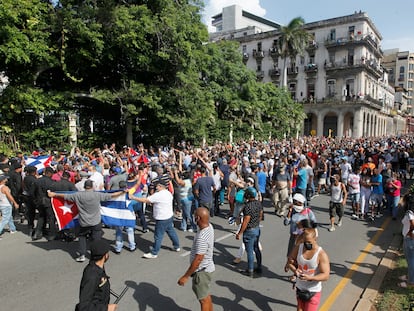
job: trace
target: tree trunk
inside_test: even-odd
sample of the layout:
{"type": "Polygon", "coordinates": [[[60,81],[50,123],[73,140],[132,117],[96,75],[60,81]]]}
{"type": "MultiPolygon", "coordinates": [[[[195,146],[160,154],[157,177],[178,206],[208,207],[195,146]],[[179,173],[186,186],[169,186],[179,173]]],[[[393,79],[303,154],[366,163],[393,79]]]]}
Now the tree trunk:
{"type": "Polygon", "coordinates": [[[287,86],[287,65],[286,67],[287,60],[288,59],[284,58],[283,65],[282,74],[282,78],[280,83],[280,87],[282,88],[286,88],[287,86]]]}
{"type": "Polygon", "coordinates": [[[132,126],[132,122],[131,118],[126,118],[126,144],[130,147],[134,146],[133,145],[133,141],[132,126]]]}

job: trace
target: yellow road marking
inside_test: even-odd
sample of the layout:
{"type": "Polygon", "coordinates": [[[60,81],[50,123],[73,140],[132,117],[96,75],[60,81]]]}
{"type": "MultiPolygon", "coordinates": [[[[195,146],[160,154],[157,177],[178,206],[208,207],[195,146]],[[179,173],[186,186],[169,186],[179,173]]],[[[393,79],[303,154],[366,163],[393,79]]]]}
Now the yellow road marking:
{"type": "Polygon", "coordinates": [[[385,229],[389,225],[391,217],[388,217],[384,222],[380,229],[376,233],[373,238],[372,238],[351,267],[327,299],[319,310],[320,311],[328,311],[341,293],[347,284],[351,279],[353,274],[357,271],[359,267],[363,262],[365,258],[373,247],[376,242],[385,229]]]}

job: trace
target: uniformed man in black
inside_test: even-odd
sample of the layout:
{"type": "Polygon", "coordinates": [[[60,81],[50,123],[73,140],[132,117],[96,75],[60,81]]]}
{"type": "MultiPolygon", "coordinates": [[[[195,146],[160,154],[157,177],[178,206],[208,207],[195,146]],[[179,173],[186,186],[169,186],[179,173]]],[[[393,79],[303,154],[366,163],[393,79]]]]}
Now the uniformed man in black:
{"type": "Polygon", "coordinates": [[[44,229],[45,229],[47,223],[48,230],[46,230],[47,234],[47,239],[52,240],[55,238],[57,230],[55,222],[55,218],[52,210],[51,201],[48,196],[48,190],[54,190],[55,188],[56,181],[52,180],[51,178],[54,172],[51,167],[46,167],[43,172],[43,176],[37,180],[36,206],[39,212],[39,216],[34,235],[33,234],[32,240],[37,240],[42,238],[44,229]]]}
{"type": "Polygon", "coordinates": [[[36,173],[37,175],[37,170],[35,166],[26,166],[25,169],[26,175],[24,179],[23,186],[23,200],[26,206],[26,217],[28,224],[29,234],[32,235],[35,233],[33,231],[34,227],[34,222],[36,210],[35,199],[36,201],[36,191],[37,183],[36,185],[37,180],[36,173]]]}
{"type": "Polygon", "coordinates": [[[84,270],[80,286],[79,302],[76,306],[76,311],[113,311],[117,310],[117,304],[110,304],[110,285],[109,278],[106,274],[104,264],[109,258],[109,245],[107,241],[101,239],[99,240],[93,240],[90,245],[91,255],[91,260],[84,270]]]}

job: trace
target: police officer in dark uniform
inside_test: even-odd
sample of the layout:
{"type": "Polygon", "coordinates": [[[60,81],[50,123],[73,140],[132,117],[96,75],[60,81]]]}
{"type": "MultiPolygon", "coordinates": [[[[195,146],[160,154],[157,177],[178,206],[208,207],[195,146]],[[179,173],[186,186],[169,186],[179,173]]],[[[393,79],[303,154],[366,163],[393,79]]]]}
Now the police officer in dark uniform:
{"type": "Polygon", "coordinates": [[[79,302],[76,306],[76,311],[113,311],[117,310],[117,304],[109,304],[110,298],[110,285],[109,278],[106,274],[104,264],[109,258],[109,245],[107,241],[101,239],[97,240],[93,240],[90,245],[91,255],[91,260],[84,270],[80,286],[79,302]]]}
{"type": "Polygon", "coordinates": [[[36,198],[37,177],[36,176],[37,170],[35,166],[26,166],[25,169],[26,175],[24,179],[23,186],[23,201],[26,207],[26,214],[25,216],[28,222],[29,235],[33,235],[34,223],[35,218],[36,208],[35,202],[36,198]]]}
{"type": "Polygon", "coordinates": [[[43,176],[37,180],[36,206],[39,212],[37,225],[32,240],[37,240],[42,238],[44,229],[48,226],[48,230],[46,230],[48,240],[52,240],[55,238],[57,230],[55,222],[55,218],[52,210],[51,201],[48,196],[48,190],[54,190],[56,182],[53,180],[51,178],[54,172],[51,167],[46,167],[43,172],[43,176]]]}

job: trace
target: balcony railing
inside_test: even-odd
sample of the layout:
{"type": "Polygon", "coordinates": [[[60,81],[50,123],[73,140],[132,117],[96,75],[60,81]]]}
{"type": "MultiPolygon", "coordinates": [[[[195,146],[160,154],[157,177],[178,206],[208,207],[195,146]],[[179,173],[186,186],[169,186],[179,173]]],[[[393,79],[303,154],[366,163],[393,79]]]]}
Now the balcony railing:
{"type": "Polygon", "coordinates": [[[315,43],[317,42],[313,40],[311,41],[310,41],[306,47],[306,50],[309,52],[315,51],[318,47],[318,43],[315,43]]]}
{"type": "Polygon", "coordinates": [[[269,72],[269,76],[273,79],[277,79],[280,75],[281,73],[279,69],[277,68],[275,69],[270,69],[269,72]]]}
{"type": "Polygon", "coordinates": [[[304,66],[304,71],[307,73],[313,73],[318,71],[318,65],[317,65],[313,63],[310,63],[304,66]]]}
{"type": "Polygon", "coordinates": [[[290,67],[288,68],[287,69],[287,74],[290,75],[294,75],[298,74],[298,67],[290,67]]]}
{"type": "Polygon", "coordinates": [[[382,77],[383,70],[376,60],[365,60],[363,57],[359,60],[349,60],[345,59],[342,61],[335,62],[331,62],[325,61],[324,67],[328,73],[329,72],[343,70],[360,69],[364,69],[366,70],[378,78],[382,77]]]}
{"type": "Polygon", "coordinates": [[[273,47],[269,49],[269,54],[272,58],[276,58],[280,55],[277,49],[278,48],[273,47]]]}
{"type": "Polygon", "coordinates": [[[256,72],[256,76],[258,80],[260,80],[264,78],[264,71],[260,70],[257,70],[256,72]]]}
{"type": "Polygon", "coordinates": [[[369,34],[367,35],[358,34],[358,35],[346,37],[337,38],[333,39],[328,38],[325,42],[325,47],[328,49],[337,47],[341,47],[349,45],[362,44],[363,44],[370,47],[380,55],[382,55],[382,52],[379,46],[379,45],[369,34]]]}
{"type": "Polygon", "coordinates": [[[261,51],[253,50],[253,57],[256,59],[263,59],[265,55],[264,52],[265,51],[261,51]]]}

